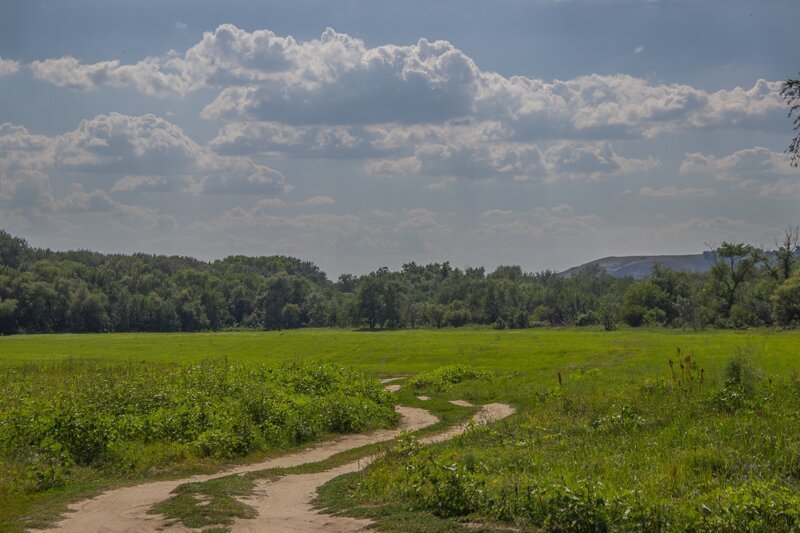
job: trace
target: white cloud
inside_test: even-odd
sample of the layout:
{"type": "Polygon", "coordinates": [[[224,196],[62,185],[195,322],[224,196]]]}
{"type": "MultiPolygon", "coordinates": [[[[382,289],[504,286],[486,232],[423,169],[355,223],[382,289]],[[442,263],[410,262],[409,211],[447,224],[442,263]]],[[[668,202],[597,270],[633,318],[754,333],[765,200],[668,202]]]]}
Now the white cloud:
{"type": "Polygon", "coordinates": [[[506,240],[506,235],[515,238],[540,238],[547,237],[552,238],[576,236],[588,236],[603,231],[603,221],[599,216],[592,214],[575,214],[571,206],[564,204],[560,204],[550,208],[539,207],[524,211],[517,211],[497,209],[485,211],[476,227],[467,233],[466,236],[490,241],[494,239],[506,240]]]}
{"type": "Polygon", "coordinates": [[[10,175],[0,170],[0,205],[5,209],[13,209],[35,214],[47,212],[53,209],[55,202],[49,176],[37,170],[19,170],[10,175]]]}
{"type": "Polygon", "coordinates": [[[645,47],[641,45],[639,46],[638,46],[633,49],[633,53],[638,55],[639,54],[643,53],[645,51],[645,47]]]}
{"type": "Polygon", "coordinates": [[[287,192],[291,187],[287,185],[283,174],[278,171],[265,166],[259,165],[248,159],[237,157],[217,157],[209,162],[211,173],[200,178],[193,189],[197,192],[204,194],[239,194],[258,195],[273,194],[287,192]]]}
{"type": "Polygon", "coordinates": [[[124,204],[113,199],[105,191],[98,189],[86,192],[81,184],[73,184],[67,196],[59,199],[55,197],[49,176],[37,170],[18,170],[10,179],[0,172],[0,208],[15,218],[17,225],[28,225],[33,221],[46,223],[55,227],[69,225],[75,216],[92,216],[101,217],[103,221],[117,224],[124,228],[150,228],[171,229],[176,226],[175,217],[162,214],[159,210],[143,206],[124,204]]]}
{"type": "Polygon", "coordinates": [[[2,123],[0,126],[0,151],[6,152],[13,151],[39,151],[44,149],[48,146],[49,138],[42,135],[32,135],[24,126],[8,123],[2,123]]]}
{"type": "Polygon", "coordinates": [[[19,70],[20,66],[19,62],[14,60],[4,59],[0,56],[0,76],[9,75],[15,73],[19,70]]]}
{"type": "Polygon", "coordinates": [[[72,56],[64,57],[31,62],[30,67],[34,77],[60,87],[86,91],[93,91],[104,85],[115,87],[129,86],[149,95],[164,97],[184,94],[188,92],[187,83],[180,73],[170,71],[159,58],[146,58],[133,65],[123,65],[117,60],[105,61],[92,64],[84,64],[72,56]]]}
{"type": "Polygon", "coordinates": [[[658,166],[659,161],[652,158],[642,159],[625,158],[616,153],[609,142],[560,142],[544,147],[514,143],[504,144],[485,144],[476,139],[472,144],[421,144],[411,156],[398,159],[384,159],[371,161],[366,168],[369,173],[383,175],[420,175],[438,177],[486,180],[503,177],[519,180],[541,179],[545,181],[572,180],[593,180],[612,176],[646,171],[658,166]]]}
{"type": "Polygon", "coordinates": [[[82,121],[77,129],[52,137],[32,135],[23,127],[6,124],[0,126],[0,166],[11,169],[24,169],[73,171],[117,177],[111,189],[112,192],[188,192],[218,194],[271,194],[284,192],[291,189],[282,173],[241,156],[223,156],[198,145],[177,126],[154,115],[130,116],[117,113],[111,113],[82,121]]]}
{"type": "Polygon", "coordinates": [[[685,174],[700,174],[709,175],[719,180],[728,181],[737,181],[753,179],[762,180],[770,180],[777,176],[784,176],[793,174],[797,171],[789,165],[789,159],[786,154],[774,152],[765,147],[756,147],[736,151],[723,157],[698,153],[686,153],[679,171],[685,174]]]}
{"type": "Polygon", "coordinates": [[[639,190],[639,196],[658,198],[685,197],[707,197],[716,195],[716,190],[709,188],[683,187],[667,186],[658,189],[654,189],[650,187],[644,187],[639,190]]]}
{"type": "Polygon", "coordinates": [[[688,174],[708,175],[718,180],[729,182],[734,188],[754,191],[759,197],[800,197],[800,188],[797,184],[797,169],[789,165],[789,158],[786,154],[772,151],[763,147],[755,147],[737,151],[722,157],[699,153],[686,153],[680,168],[681,173],[688,174]]]}
{"type": "Polygon", "coordinates": [[[112,193],[122,193],[141,192],[156,193],[171,192],[175,191],[174,182],[163,176],[128,175],[115,182],[111,190],[112,193]]]}
{"type": "Polygon", "coordinates": [[[96,172],[129,172],[136,171],[148,173],[170,174],[190,167],[202,156],[203,150],[177,126],[155,115],[131,116],[115,113],[111,113],[81,121],[78,128],[55,138],[53,144],[53,166],[78,170],[90,170],[96,172]]]}
{"type": "Polygon", "coordinates": [[[334,199],[328,196],[313,196],[301,202],[301,205],[315,206],[332,205],[336,202],[334,199]]]}
{"type": "Polygon", "coordinates": [[[70,56],[31,63],[34,76],[60,86],[91,90],[103,85],[132,87],[155,96],[182,95],[207,87],[219,92],[205,109],[204,116],[239,121],[266,121],[294,125],[439,124],[457,120],[475,123],[499,121],[508,134],[519,140],[651,137],[663,131],[716,127],[775,127],[768,122],[783,113],[784,105],[778,94],[779,82],[758,81],[751,89],[735,88],[712,93],[683,84],[659,84],[626,75],[593,75],[552,82],[521,76],[507,77],[479,68],[471,58],[447,41],[420,40],[412,45],[387,44],[370,48],[361,40],[328,28],[319,38],[303,42],[265,30],[248,32],[227,23],[203,35],[202,39],[183,54],[173,53],[127,65],[114,60],[85,65],[70,56]]]}

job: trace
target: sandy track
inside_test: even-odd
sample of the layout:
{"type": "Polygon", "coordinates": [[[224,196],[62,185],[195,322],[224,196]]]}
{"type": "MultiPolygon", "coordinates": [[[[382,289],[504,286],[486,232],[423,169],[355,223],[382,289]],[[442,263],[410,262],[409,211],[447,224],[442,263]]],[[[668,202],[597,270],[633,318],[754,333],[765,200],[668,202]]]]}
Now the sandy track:
{"type": "MultiPolygon", "coordinates": [[[[149,483],[107,491],[94,498],[70,505],[69,514],[55,525],[55,531],[66,531],[80,533],[146,532],[163,530],[163,519],[157,515],[148,515],[147,511],[154,505],[169,498],[173,490],[184,483],[205,481],[212,478],[273,468],[294,466],[321,461],[341,452],[366,445],[393,439],[403,431],[413,431],[435,424],[439,420],[425,409],[398,406],[397,410],[402,418],[398,427],[390,430],[379,430],[366,434],[347,435],[336,440],[323,443],[302,451],[261,462],[238,466],[228,470],[210,475],[202,475],[181,479],[149,483]]],[[[182,528],[170,527],[170,531],[178,531],[182,528]]]]}
{"type": "MultiPolygon", "coordinates": [[[[393,439],[404,431],[414,431],[436,423],[439,419],[425,409],[397,406],[401,421],[397,428],[344,436],[338,439],[320,444],[299,452],[256,463],[238,466],[215,474],[149,483],[107,491],[94,498],[70,505],[68,514],[52,528],[40,531],[61,531],[81,533],[154,532],[167,530],[162,516],[146,514],[152,506],[167,499],[178,486],[186,483],[206,481],[213,478],[274,468],[285,468],[322,461],[338,453],[363,446],[393,439]]],[[[360,531],[370,526],[370,521],[321,514],[311,506],[318,487],[337,476],[363,469],[374,457],[352,462],[321,473],[285,476],[274,482],[262,481],[257,483],[253,498],[243,501],[257,509],[258,517],[252,520],[237,520],[232,531],[332,531],[343,532],[360,531]]],[[[479,423],[488,423],[512,415],[515,409],[504,404],[487,404],[472,418],[479,423]]],[[[442,442],[464,431],[464,426],[456,426],[441,433],[421,440],[422,443],[442,442]]],[[[169,531],[193,531],[184,526],[168,526],[169,531]]],[[[403,378],[388,378],[384,383],[403,378]]]]}
{"type": "MultiPolygon", "coordinates": [[[[368,520],[327,515],[314,509],[312,503],[320,486],[341,475],[362,470],[375,456],[357,461],[323,472],[311,474],[289,475],[274,481],[264,480],[257,482],[254,498],[241,501],[256,508],[258,515],[255,519],[237,520],[232,527],[232,532],[262,532],[266,531],[297,532],[315,532],[319,531],[348,532],[363,531],[370,528],[372,521],[368,520]]],[[[480,424],[490,423],[509,416],[515,412],[514,408],[504,404],[495,403],[482,406],[480,411],[473,416],[473,420],[480,424]]],[[[449,439],[463,432],[466,425],[453,427],[444,432],[419,440],[424,444],[439,442],[449,439]]]]}

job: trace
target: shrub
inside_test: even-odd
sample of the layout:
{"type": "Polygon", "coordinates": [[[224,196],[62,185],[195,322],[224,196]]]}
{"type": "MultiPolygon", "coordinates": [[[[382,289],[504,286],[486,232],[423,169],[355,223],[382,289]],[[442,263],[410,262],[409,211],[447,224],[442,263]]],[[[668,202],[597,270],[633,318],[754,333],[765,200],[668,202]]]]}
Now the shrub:
{"type": "Polygon", "coordinates": [[[453,385],[467,380],[488,379],[492,376],[491,372],[465,365],[452,365],[450,366],[441,367],[431,371],[421,373],[409,379],[407,383],[411,388],[418,389],[429,389],[437,391],[443,391],[453,385]]]}
{"type": "Polygon", "coordinates": [[[733,358],[729,359],[725,367],[724,372],[726,380],[726,384],[735,386],[745,392],[751,395],[761,378],[761,373],[753,361],[753,355],[751,351],[744,350],[740,350],[733,358]]]}

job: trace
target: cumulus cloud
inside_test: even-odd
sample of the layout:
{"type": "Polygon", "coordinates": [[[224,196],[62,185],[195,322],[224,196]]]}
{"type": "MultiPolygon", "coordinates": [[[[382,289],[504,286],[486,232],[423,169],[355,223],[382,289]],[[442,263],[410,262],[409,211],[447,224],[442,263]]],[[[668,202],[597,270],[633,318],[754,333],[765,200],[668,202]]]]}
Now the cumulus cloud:
{"type": "Polygon", "coordinates": [[[7,209],[15,209],[36,214],[47,212],[53,209],[55,202],[49,177],[45,174],[36,170],[19,170],[10,175],[0,170],[0,205],[7,209]]]}
{"type": "Polygon", "coordinates": [[[155,58],[147,58],[133,65],[123,65],[117,60],[105,61],[86,65],[70,55],[65,57],[31,62],[30,67],[34,78],[48,82],[56,86],[85,91],[93,91],[104,85],[115,87],[132,87],[146,94],[161,97],[186,94],[187,90],[186,82],[180,73],[170,72],[162,60],[155,58]]]}
{"type": "Polygon", "coordinates": [[[790,175],[796,171],[789,165],[789,159],[786,154],[774,152],[765,147],[755,147],[737,151],[726,156],[720,157],[699,153],[686,153],[680,168],[681,173],[706,174],[723,181],[760,180],[770,180],[777,176],[790,175]]]}
{"type": "Polygon", "coordinates": [[[86,192],[81,184],[73,184],[68,195],[54,204],[54,210],[59,213],[76,214],[103,215],[106,219],[125,227],[144,228],[155,228],[163,230],[170,230],[178,226],[174,216],[162,214],[159,210],[144,206],[124,204],[115,200],[104,191],[99,189],[86,192]]]}
{"type": "Polygon", "coordinates": [[[26,169],[68,171],[118,176],[111,188],[111,192],[175,192],[182,191],[213,194],[273,194],[290,190],[290,186],[280,172],[241,156],[223,156],[197,144],[177,126],[155,115],[131,116],[116,113],[110,113],[82,121],[76,129],[53,137],[32,135],[24,127],[7,124],[0,124],[0,166],[10,169],[26,169]]]}
{"type": "Polygon", "coordinates": [[[759,197],[800,197],[800,188],[797,184],[796,169],[790,166],[788,156],[783,153],[775,152],[763,147],[755,147],[736,151],[726,156],[718,157],[713,155],[698,153],[686,153],[680,168],[681,173],[688,174],[707,175],[721,181],[729,182],[734,188],[754,191],[759,197]]]}
{"type": "Polygon", "coordinates": [[[48,175],[37,170],[18,170],[10,177],[0,170],[0,205],[6,213],[14,216],[18,223],[36,221],[49,223],[55,226],[68,225],[73,216],[88,215],[100,216],[105,221],[119,224],[123,227],[173,229],[176,225],[175,217],[163,214],[159,210],[143,206],[126,204],[116,201],[104,191],[99,189],[86,191],[82,185],[73,183],[68,194],[62,198],[56,198],[48,175]]]}
{"type": "Polygon", "coordinates": [[[555,181],[564,179],[577,180],[590,180],[648,170],[657,166],[659,162],[653,158],[641,159],[626,158],[616,153],[610,143],[604,142],[583,143],[561,142],[545,147],[533,144],[512,143],[508,144],[424,144],[418,147],[413,155],[405,158],[376,160],[367,165],[367,171],[373,174],[394,175],[423,175],[427,176],[478,179],[492,179],[498,177],[506,177],[517,180],[541,179],[547,181],[555,181]]]}
{"type": "Polygon", "coordinates": [[[144,172],[175,173],[190,166],[202,155],[202,149],[177,126],[155,115],[129,116],[115,112],[81,121],[77,129],[60,136],[54,142],[53,165],[66,168],[104,172],[120,171],[125,172],[137,171],[144,172]]]}
{"type": "Polygon", "coordinates": [[[467,237],[489,240],[498,239],[503,240],[503,236],[509,236],[513,238],[527,238],[585,236],[600,233],[603,220],[595,214],[575,214],[571,206],[564,204],[560,204],[551,208],[539,207],[524,211],[517,211],[497,209],[485,211],[476,227],[467,233],[467,237]]]}
{"type": "Polygon", "coordinates": [[[114,183],[111,189],[111,193],[147,192],[151,193],[174,192],[175,190],[174,181],[169,180],[163,176],[153,176],[129,175],[122,178],[114,183]]]}
{"type": "Polygon", "coordinates": [[[6,152],[15,151],[21,151],[25,152],[32,151],[39,151],[45,149],[49,142],[49,138],[42,135],[33,135],[24,126],[7,123],[2,123],[0,126],[0,151],[6,152]]]}
{"type": "Polygon", "coordinates": [[[302,42],[267,30],[249,32],[227,23],[204,35],[200,41],[182,54],[172,53],[126,65],[116,59],[87,65],[70,56],[31,63],[34,76],[60,86],[93,91],[100,85],[131,86],[153,96],[180,95],[208,87],[218,93],[204,111],[205,117],[244,121],[265,121],[294,125],[440,124],[456,120],[473,122],[498,121],[517,139],[548,139],[652,136],[666,130],[718,127],[766,127],[768,121],[784,110],[777,92],[779,82],[758,81],[753,87],[710,92],[680,84],[659,84],[624,75],[578,77],[572,80],[547,82],[523,76],[506,76],[480,69],[471,58],[449,42],[421,40],[411,45],[387,44],[370,48],[360,39],[327,28],[319,38],[302,42]]]}
{"type": "Polygon", "coordinates": [[[6,59],[0,58],[0,76],[10,75],[18,71],[20,67],[20,63],[17,61],[6,59]]]}
{"type": "Polygon", "coordinates": [[[218,166],[213,173],[200,178],[193,190],[199,193],[206,194],[240,194],[257,195],[281,193],[290,190],[282,173],[267,167],[256,164],[249,159],[237,158],[228,158],[215,162],[218,166]]]}
{"type": "Polygon", "coordinates": [[[707,197],[716,195],[716,190],[709,188],[685,187],[668,186],[657,189],[654,189],[650,187],[644,187],[639,190],[639,195],[647,197],[660,198],[687,197],[707,197]]]}

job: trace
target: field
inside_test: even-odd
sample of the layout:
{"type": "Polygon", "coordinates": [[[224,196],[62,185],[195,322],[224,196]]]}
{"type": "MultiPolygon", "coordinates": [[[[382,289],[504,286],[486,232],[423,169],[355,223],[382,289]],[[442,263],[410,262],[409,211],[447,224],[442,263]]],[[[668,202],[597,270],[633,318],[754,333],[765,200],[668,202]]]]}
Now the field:
{"type": "MultiPolygon", "coordinates": [[[[464,398],[478,404],[503,401],[518,407],[518,414],[493,428],[474,430],[448,443],[420,448],[408,437],[364,472],[340,478],[324,487],[319,504],[358,516],[370,516],[388,530],[450,530],[464,522],[552,529],[723,529],[746,522],[753,529],[790,529],[800,523],[796,493],[800,485],[800,436],[799,333],[764,330],[688,332],[657,330],[536,329],[498,332],[484,328],[371,332],[332,330],[174,334],[52,335],[0,337],[0,385],[4,392],[1,432],[4,454],[0,485],[8,503],[0,513],[3,530],[44,523],[66,503],[109,486],[218,468],[227,462],[278,453],[334,433],[358,431],[392,424],[376,382],[358,377],[421,374],[420,379],[406,381],[397,401],[425,407],[414,396],[431,395],[430,407],[441,406],[446,399],[464,398]],[[270,398],[281,397],[287,411],[308,413],[294,420],[277,419],[250,407],[241,414],[247,429],[205,415],[202,426],[175,437],[147,405],[166,389],[183,398],[195,398],[201,391],[213,412],[217,401],[240,404],[267,385],[270,398]],[[64,409],[66,398],[88,412],[133,390],[139,395],[113,405],[132,420],[104,449],[72,447],[51,437],[84,434],[32,429],[9,423],[11,411],[38,421],[64,409]],[[369,415],[359,418],[343,407],[355,391],[369,415]],[[307,388],[319,367],[329,387],[321,391],[307,388]],[[308,420],[329,420],[305,430],[297,426],[308,420]],[[130,442],[146,442],[150,447],[134,452],[130,442]],[[297,409],[308,404],[329,406],[318,411],[297,409]],[[456,364],[463,368],[436,371],[456,364]]],[[[163,416],[192,402],[188,399],[159,403],[163,416]]]]}

